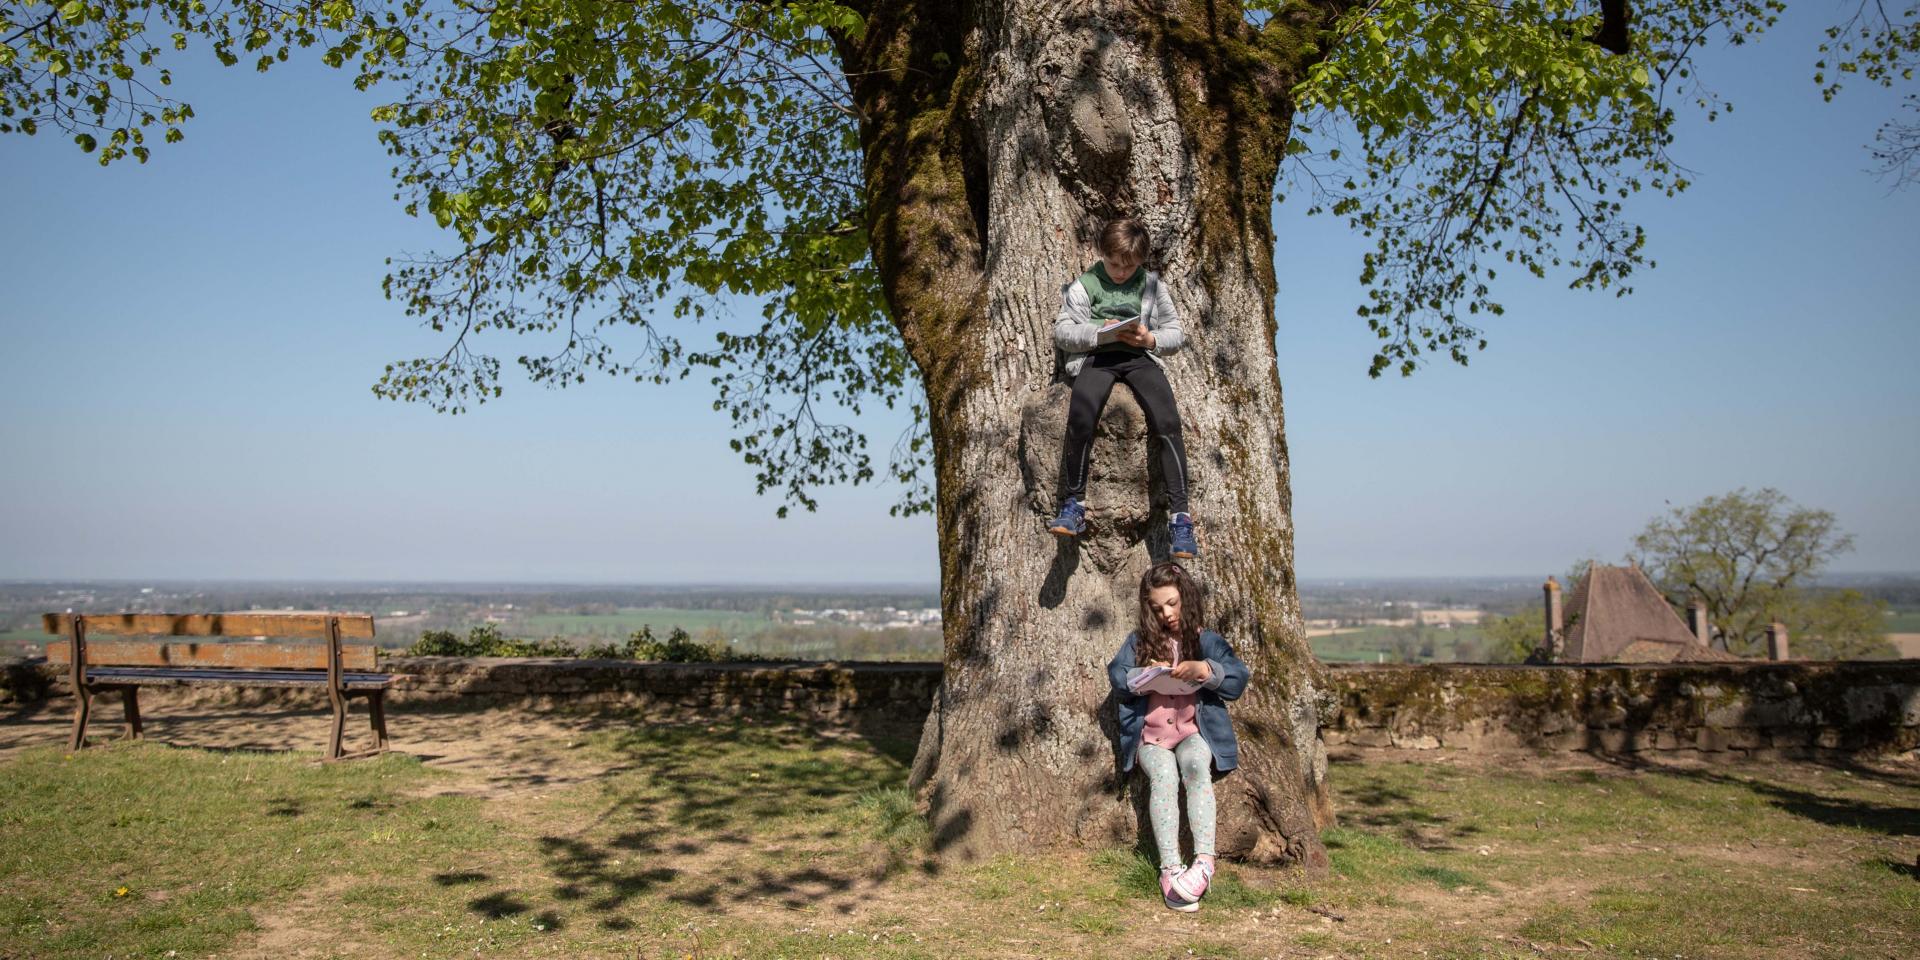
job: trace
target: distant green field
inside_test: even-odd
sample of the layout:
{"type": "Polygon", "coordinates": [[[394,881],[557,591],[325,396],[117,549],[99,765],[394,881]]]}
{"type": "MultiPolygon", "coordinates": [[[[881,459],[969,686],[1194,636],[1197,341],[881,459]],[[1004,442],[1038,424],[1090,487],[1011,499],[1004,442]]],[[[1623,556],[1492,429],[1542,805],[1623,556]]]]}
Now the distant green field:
{"type": "MultiPolygon", "coordinates": [[[[1404,628],[1371,626],[1339,634],[1309,638],[1310,647],[1319,659],[1330,662],[1376,662],[1384,657],[1385,662],[1402,662],[1394,643],[1395,637],[1406,633],[1404,628]]],[[[1463,658],[1463,652],[1458,649],[1463,644],[1476,643],[1482,638],[1478,627],[1457,626],[1450,630],[1429,629],[1422,635],[1422,643],[1430,638],[1434,646],[1432,658],[1419,658],[1426,662],[1452,662],[1463,658]]]]}
{"type": "Polygon", "coordinates": [[[663,637],[676,626],[696,636],[711,627],[728,638],[746,636],[762,631],[773,625],[773,621],[763,616],[738,611],[661,608],[631,608],[612,614],[534,614],[516,617],[505,625],[507,634],[531,637],[623,638],[645,626],[650,626],[656,636],[663,637]]]}
{"type": "Polygon", "coordinates": [[[0,631],[0,656],[15,656],[24,654],[31,650],[43,650],[46,643],[53,638],[39,628],[0,631]]]}
{"type": "Polygon", "coordinates": [[[1900,610],[1887,617],[1887,633],[1920,633],[1920,610],[1900,610]]]}

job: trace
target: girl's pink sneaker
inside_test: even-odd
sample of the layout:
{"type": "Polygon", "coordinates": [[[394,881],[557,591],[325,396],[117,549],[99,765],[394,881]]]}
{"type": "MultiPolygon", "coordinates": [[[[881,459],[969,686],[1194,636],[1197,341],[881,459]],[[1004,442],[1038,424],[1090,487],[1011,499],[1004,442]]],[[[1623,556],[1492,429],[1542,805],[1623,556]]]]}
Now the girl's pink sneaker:
{"type": "Polygon", "coordinates": [[[1195,912],[1200,909],[1196,898],[1185,897],[1179,888],[1177,880],[1184,874],[1180,867],[1168,867],[1160,871],[1160,884],[1166,906],[1171,909],[1182,912],[1195,912]]]}
{"type": "Polygon", "coordinates": [[[1195,905],[1206,893],[1215,869],[1212,858],[1196,858],[1194,864],[1186,870],[1173,876],[1170,884],[1174,894],[1195,905]]]}

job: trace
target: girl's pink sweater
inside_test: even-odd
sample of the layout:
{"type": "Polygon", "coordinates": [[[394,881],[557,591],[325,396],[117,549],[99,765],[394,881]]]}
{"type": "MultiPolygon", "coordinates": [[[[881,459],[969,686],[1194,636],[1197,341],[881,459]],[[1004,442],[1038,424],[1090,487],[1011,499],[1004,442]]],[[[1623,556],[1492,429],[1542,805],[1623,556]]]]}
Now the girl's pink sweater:
{"type": "MultiPolygon", "coordinates": [[[[1198,733],[1196,699],[1194,694],[1177,695],[1157,693],[1148,693],[1149,708],[1145,718],[1142,741],[1170,750],[1186,738],[1198,733]]],[[[1179,661],[1177,648],[1172,655],[1172,664],[1177,666],[1179,661]]]]}

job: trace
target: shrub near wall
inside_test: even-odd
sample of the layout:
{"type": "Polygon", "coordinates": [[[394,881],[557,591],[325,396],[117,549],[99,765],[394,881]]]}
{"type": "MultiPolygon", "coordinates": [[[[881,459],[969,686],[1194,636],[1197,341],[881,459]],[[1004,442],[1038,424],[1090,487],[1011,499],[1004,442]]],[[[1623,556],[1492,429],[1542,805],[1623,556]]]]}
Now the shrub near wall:
{"type": "Polygon", "coordinates": [[[10,705],[36,703],[49,697],[52,679],[42,657],[13,657],[0,662],[0,704],[10,705]]]}
{"type": "Polygon", "coordinates": [[[620,643],[607,642],[580,648],[562,639],[529,640],[504,636],[495,623],[472,627],[464,640],[451,631],[427,631],[406,651],[409,656],[486,657],[519,657],[615,659],[683,663],[713,663],[760,659],[739,654],[717,645],[697,642],[683,629],[675,626],[665,640],[655,639],[650,626],[644,626],[620,643]]]}

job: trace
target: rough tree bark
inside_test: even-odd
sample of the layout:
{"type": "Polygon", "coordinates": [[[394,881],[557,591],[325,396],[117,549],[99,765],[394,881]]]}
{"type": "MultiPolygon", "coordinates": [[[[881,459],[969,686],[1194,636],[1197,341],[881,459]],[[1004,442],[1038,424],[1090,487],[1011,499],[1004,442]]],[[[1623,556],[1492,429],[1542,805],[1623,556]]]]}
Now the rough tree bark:
{"type": "Polygon", "coordinates": [[[1330,817],[1317,724],[1321,682],[1304,637],[1295,584],[1287,452],[1274,351],[1272,193],[1292,114],[1286,93],[1311,54],[1304,43],[1333,8],[1303,4],[1255,30],[1233,2],[1096,3],[1031,0],[881,0],[868,6],[865,35],[840,44],[860,112],[873,248],[895,319],[927,387],[935,454],[947,673],[912,772],[943,850],[966,857],[1061,844],[1131,840],[1143,827],[1116,771],[1115,724],[1103,665],[1134,622],[1139,574],[1166,551],[1165,515],[1149,507],[1144,424],[1124,389],[1116,390],[1094,453],[1091,536],[1062,545],[1044,530],[1058,497],[1057,462],[1066,401],[1050,339],[1062,285],[1094,259],[1092,237],[1107,218],[1131,214],[1150,224],[1160,270],[1184,317],[1190,345],[1167,364],[1185,423],[1192,497],[1204,554],[1189,565],[1209,589],[1209,617],[1253,669],[1253,684],[1231,711],[1241,739],[1241,768],[1219,783],[1223,855],[1321,868],[1326,857],[1316,832],[1330,817]]]}

